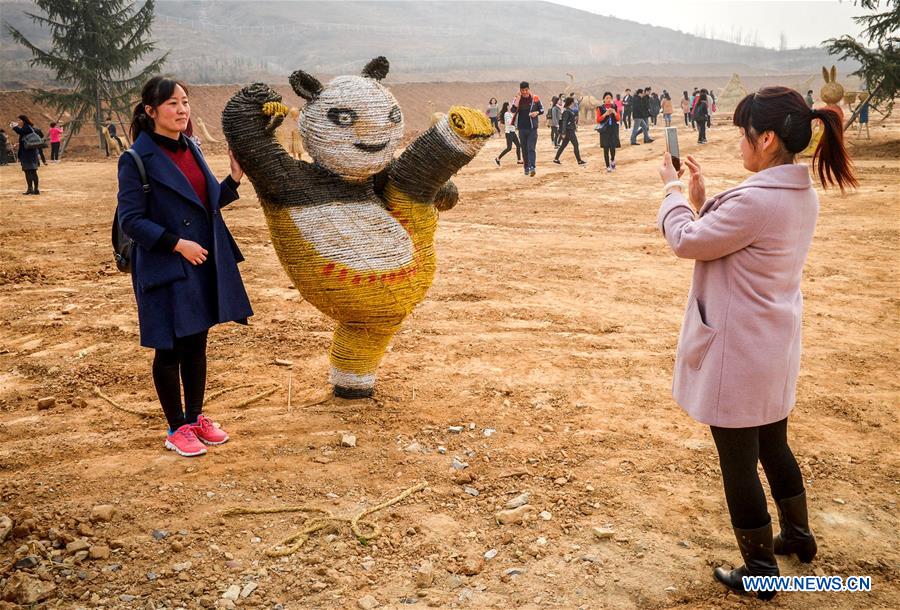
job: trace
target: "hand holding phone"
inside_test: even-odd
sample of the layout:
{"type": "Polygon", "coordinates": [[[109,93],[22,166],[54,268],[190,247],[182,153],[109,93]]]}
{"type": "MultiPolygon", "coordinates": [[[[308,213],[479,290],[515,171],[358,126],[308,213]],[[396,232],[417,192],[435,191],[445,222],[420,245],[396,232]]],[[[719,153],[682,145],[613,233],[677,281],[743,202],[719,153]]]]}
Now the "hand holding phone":
{"type": "Polygon", "coordinates": [[[665,133],[666,151],[670,154],[674,168],[679,172],[681,169],[681,163],[677,133],[677,128],[673,127],[665,127],[665,133]]]}

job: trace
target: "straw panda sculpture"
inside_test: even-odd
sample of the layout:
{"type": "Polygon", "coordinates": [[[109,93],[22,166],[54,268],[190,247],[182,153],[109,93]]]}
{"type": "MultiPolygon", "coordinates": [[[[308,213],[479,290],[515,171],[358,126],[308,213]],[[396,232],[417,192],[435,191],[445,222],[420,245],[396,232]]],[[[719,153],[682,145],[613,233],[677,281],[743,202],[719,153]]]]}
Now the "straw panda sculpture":
{"type": "Polygon", "coordinates": [[[436,262],[433,244],[439,211],[454,207],[459,195],[450,177],[472,160],[492,133],[490,121],[478,110],[454,105],[446,116],[414,140],[396,160],[393,156],[403,134],[403,117],[396,99],[380,82],[388,73],[388,60],[380,56],[368,62],[361,76],[340,76],[323,86],[315,77],[298,70],[289,77],[293,90],[307,102],[298,120],[303,144],[314,163],[295,160],[278,144],[274,132],[289,111],[278,93],[261,82],[243,88],[230,99],[223,113],[223,130],[229,145],[257,191],[280,263],[306,300],[337,322],[330,351],[331,379],[336,397],[365,398],[373,393],[377,368],[391,339],[407,315],[423,300],[435,274],[436,262]]]}

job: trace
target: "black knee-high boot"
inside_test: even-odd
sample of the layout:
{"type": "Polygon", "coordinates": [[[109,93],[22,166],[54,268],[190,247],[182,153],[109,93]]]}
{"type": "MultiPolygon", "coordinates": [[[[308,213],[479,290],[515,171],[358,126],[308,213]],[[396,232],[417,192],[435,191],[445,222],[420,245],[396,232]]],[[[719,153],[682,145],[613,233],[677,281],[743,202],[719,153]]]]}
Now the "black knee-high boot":
{"type": "MultiPolygon", "coordinates": [[[[772,525],[771,521],[763,527],[748,530],[737,528],[733,528],[740,552],[745,564],[738,568],[730,570],[720,567],[715,568],[714,575],[716,579],[731,589],[741,593],[748,593],[744,588],[742,578],[746,576],[779,576],[779,571],[776,558],[774,553],[772,525]]],[[[763,600],[771,600],[775,595],[776,591],[758,591],[757,596],[763,600]]]]}
{"type": "Polygon", "coordinates": [[[812,561],[817,552],[817,543],[809,527],[807,503],[804,490],[800,495],[776,501],[781,532],[774,539],[774,553],[780,555],[787,555],[795,553],[801,562],[808,563],[812,561]]]}

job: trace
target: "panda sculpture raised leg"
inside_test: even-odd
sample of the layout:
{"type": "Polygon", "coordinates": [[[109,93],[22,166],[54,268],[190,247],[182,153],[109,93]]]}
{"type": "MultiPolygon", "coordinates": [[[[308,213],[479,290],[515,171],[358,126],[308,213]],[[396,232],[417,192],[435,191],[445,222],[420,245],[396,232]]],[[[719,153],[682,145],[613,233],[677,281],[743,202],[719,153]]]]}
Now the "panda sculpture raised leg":
{"type": "Polygon", "coordinates": [[[313,163],[295,160],[278,143],[274,133],[288,111],[279,94],[261,82],[242,88],[228,103],[223,114],[223,129],[230,147],[257,191],[280,263],[306,300],[337,322],[330,351],[331,379],[336,396],[356,398],[372,395],[378,367],[390,341],[408,314],[422,301],[433,280],[436,264],[433,244],[439,210],[451,209],[459,197],[450,177],[472,160],[493,132],[488,118],[478,110],[454,105],[442,119],[413,141],[396,160],[393,156],[403,134],[403,116],[395,97],[379,82],[388,72],[388,61],[381,56],[368,63],[361,76],[340,76],[325,85],[301,70],[291,75],[291,86],[307,102],[299,118],[299,131],[313,163]]]}

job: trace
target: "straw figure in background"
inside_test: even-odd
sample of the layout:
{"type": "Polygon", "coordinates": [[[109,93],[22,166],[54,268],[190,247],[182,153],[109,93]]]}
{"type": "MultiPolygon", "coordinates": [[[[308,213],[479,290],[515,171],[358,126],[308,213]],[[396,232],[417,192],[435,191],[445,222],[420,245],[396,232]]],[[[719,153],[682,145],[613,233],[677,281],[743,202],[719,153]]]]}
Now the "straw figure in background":
{"type": "MultiPolygon", "coordinates": [[[[822,72],[824,83],[820,91],[820,97],[826,104],[825,108],[832,110],[838,114],[842,123],[844,119],[844,112],[840,105],[845,93],[844,87],[836,80],[837,71],[835,66],[833,65],[830,70],[823,66],[822,72]]],[[[812,155],[816,149],[822,136],[823,128],[821,121],[816,120],[813,125],[813,131],[812,138],[808,147],[803,152],[804,155],[812,155]]]]}
{"type": "Polygon", "coordinates": [[[223,114],[224,134],[234,154],[256,188],[279,260],[305,299],[337,322],[330,351],[330,379],[337,397],[360,398],[373,395],[377,369],[389,343],[407,315],[422,301],[432,282],[436,266],[434,238],[439,212],[455,206],[459,193],[449,178],[472,160],[492,133],[492,125],[480,110],[459,106],[450,107],[448,115],[417,137],[396,160],[393,156],[403,134],[403,115],[395,97],[379,82],[388,74],[388,60],[381,56],[370,61],[359,76],[340,76],[323,86],[315,77],[298,69],[289,79],[294,91],[307,101],[298,122],[304,148],[315,162],[296,161],[277,141],[274,133],[289,111],[276,91],[262,82],[245,87],[229,100],[223,114]]]}

